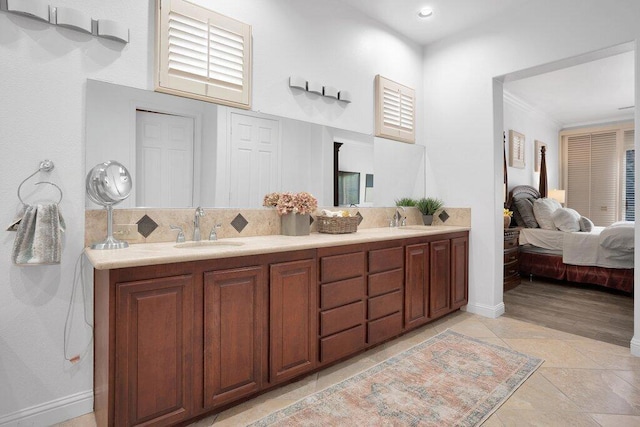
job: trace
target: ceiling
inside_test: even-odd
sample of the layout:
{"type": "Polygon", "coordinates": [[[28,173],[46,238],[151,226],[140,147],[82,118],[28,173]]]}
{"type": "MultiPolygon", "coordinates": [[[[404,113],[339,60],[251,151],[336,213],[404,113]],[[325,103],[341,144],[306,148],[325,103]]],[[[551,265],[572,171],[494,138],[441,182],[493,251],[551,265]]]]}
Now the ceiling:
{"type": "Polygon", "coordinates": [[[624,53],[539,75],[503,84],[505,90],[528,104],[535,109],[543,112],[564,127],[633,119],[634,109],[629,107],[634,106],[634,51],[624,53]]]}
{"type": "MultiPolygon", "coordinates": [[[[633,51],[539,75],[505,83],[505,89],[517,98],[549,116],[563,127],[611,121],[633,119],[634,108],[619,110],[634,105],[634,54],[633,51]]],[[[420,45],[426,45],[472,28],[484,21],[518,7],[531,0],[341,0],[370,18],[387,26],[420,45]],[[426,19],[418,18],[417,13],[424,6],[432,7],[434,14],[426,19]]]]}
{"type": "Polygon", "coordinates": [[[463,31],[510,9],[530,1],[531,0],[341,0],[341,2],[349,5],[375,20],[386,25],[401,34],[421,45],[425,45],[459,32],[463,31]],[[417,17],[418,10],[426,6],[430,7],[434,12],[431,17],[424,19],[417,17]]]}

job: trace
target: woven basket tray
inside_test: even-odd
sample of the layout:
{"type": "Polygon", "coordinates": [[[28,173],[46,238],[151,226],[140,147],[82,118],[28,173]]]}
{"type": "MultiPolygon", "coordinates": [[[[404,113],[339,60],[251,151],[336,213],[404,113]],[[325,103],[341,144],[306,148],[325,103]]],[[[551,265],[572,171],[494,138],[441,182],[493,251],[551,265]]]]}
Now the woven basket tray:
{"type": "Polygon", "coordinates": [[[351,217],[337,217],[317,216],[316,220],[317,224],[318,233],[337,234],[343,234],[356,232],[359,220],[359,216],[351,217]]]}

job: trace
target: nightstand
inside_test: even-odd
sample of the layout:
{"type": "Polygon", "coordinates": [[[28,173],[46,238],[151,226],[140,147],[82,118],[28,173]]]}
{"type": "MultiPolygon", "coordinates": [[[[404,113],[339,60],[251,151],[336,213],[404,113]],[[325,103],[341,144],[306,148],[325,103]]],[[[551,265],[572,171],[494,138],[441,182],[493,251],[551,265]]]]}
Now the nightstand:
{"type": "Polygon", "coordinates": [[[504,292],[514,288],[520,284],[519,265],[519,249],[518,245],[519,235],[519,228],[508,228],[504,230],[504,245],[503,249],[504,259],[504,278],[503,280],[504,292]]]}

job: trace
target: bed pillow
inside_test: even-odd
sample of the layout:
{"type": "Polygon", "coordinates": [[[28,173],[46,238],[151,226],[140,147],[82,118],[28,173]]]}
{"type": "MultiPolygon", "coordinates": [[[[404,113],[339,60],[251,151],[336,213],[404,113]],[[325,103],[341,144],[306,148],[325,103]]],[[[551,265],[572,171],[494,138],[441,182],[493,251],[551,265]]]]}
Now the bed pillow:
{"type": "Polygon", "coordinates": [[[634,222],[619,222],[605,228],[600,235],[600,244],[603,248],[625,252],[634,252],[634,222]]]}
{"type": "Polygon", "coordinates": [[[517,208],[517,210],[523,222],[523,226],[527,228],[538,228],[539,226],[536,220],[533,208],[534,204],[534,199],[526,198],[521,199],[516,199],[514,202],[517,208]]]}
{"type": "Polygon", "coordinates": [[[579,231],[584,232],[591,232],[594,226],[593,222],[588,218],[583,216],[581,216],[579,221],[580,229],[579,231]]]}
{"type": "Polygon", "coordinates": [[[570,208],[559,208],[554,211],[551,215],[552,220],[555,227],[561,231],[570,232],[575,232],[580,231],[580,223],[579,223],[581,216],[578,212],[570,208]]]}
{"type": "Polygon", "coordinates": [[[556,227],[551,216],[556,210],[561,208],[560,203],[554,199],[548,198],[535,199],[533,207],[535,218],[541,229],[556,230],[556,227]]]}

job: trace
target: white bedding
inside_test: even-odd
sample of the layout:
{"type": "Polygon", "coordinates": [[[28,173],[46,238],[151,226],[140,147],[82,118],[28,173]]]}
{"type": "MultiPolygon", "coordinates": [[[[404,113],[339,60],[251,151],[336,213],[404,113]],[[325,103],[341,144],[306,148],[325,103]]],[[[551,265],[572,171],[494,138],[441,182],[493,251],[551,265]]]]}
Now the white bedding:
{"type": "Polygon", "coordinates": [[[520,230],[519,239],[520,245],[528,244],[545,249],[562,251],[563,247],[564,236],[568,233],[557,230],[549,230],[538,228],[524,228],[520,230]]]}
{"type": "Polygon", "coordinates": [[[607,268],[634,268],[634,253],[615,251],[604,248],[599,244],[599,235],[605,227],[594,227],[591,232],[564,232],[557,230],[548,230],[528,228],[520,230],[519,244],[527,244],[553,250],[562,250],[563,256],[563,263],[573,265],[606,267],[607,268]]]}

